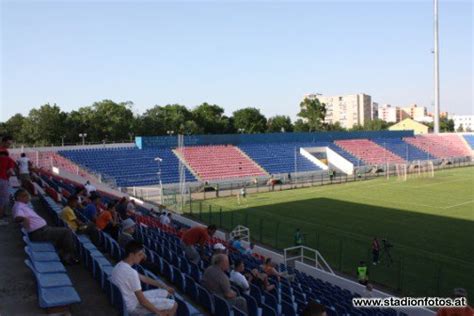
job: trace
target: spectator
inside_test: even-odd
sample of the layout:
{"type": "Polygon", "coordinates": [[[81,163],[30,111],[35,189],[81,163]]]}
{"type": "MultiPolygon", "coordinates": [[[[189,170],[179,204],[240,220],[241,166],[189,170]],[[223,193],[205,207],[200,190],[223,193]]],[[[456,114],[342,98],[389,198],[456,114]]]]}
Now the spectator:
{"type": "Polygon", "coordinates": [[[275,285],[270,283],[268,279],[268,275],[266,273],[262,273],[257,270],[259,269],[252,269],[249,275],[248,276],[249,281],[254,285],[261,289],[263,291],[272,291],[275,287],[275,285]]]}
{"type": "Polygon", "coordinates": [[[219,296],[227,300],[227,301],[231,306],[235,306],[243,311],[247,314],[247,304],[245,299],[241,297],[238,297],[236,292],[231,289],[230,281],[226,273],[229,269],[229,260],[227,255],[223,254],[219,254],[212,257],[212,265],[207,268],[204,272],[202,277],[201,284],[211,293],[219,296]]]}
{"type": "Polygon", "coordinates": [[[75,256],[75,247],[72,230],[64,227],[51,227],[47,225],[46,221],[37,214],[28,204],[30,200],[30,197],[27,191],[23,189],[18,189],[14,195],[15,201],[13,208],[13,215],[15,222],[20,223],[28,233],[29,237],[31,241],[43,241],[52,242],[58,248],[58,252],[63,261],[67,264],[73,264],[79,262],[75,256]]]}
{"type": "Polygon", "coordinates": [[[213,245],[213,255],[220,254],[227,254],[227,251],[225,246],[221,243],[217,243],[213,245]]]}
{"type": "Polygon", "coordinates": [[[363,285],[367,285],[368,281],[368,270],[367,266],[364,261],[360,261],[359,265],[357,268],[357,274],[358,282],[363,285]]]}
{"type": "Polygon", "coordinates": [[[83,233],[88,235],[93,243],[97,244],[99,236],[94,224],[88,224],[84,223],[78,219],[77,219],[76,215],[74,211],[78,206],[78,199],[76,195],[71,195],[68,199],[67,205],[63,209],[60,214],[60,218],[67,224],[72,231],[81,234],[83,233]]]}
{"type": "Polygon", "coordinates": [[[5,153],[7,157],[8,155],[9,157],[9,153],[8,148],[10,148],[13,143],[13,138],[10,136],[3,136],[0,145],[0,153],[5,153]]]}
{"type": "Polygon", "coordinates": [[[84,186],[85,189],[88,197],[89,197],[94,193],[97,191],[96,187],[89,182],[91,181],[87,181],[85,185],[84,186]]]}
{"type": "Polygon", "coordinates": [[[267,258],[263,266],[263,271],[269,276],[275,276],[280,282],[281,277],[283,277],[291,279],[287,273],[281,273],[276,270],[271,258],[267,258]]]}
{"type": "Polygon", "coordinates": [[[21,155],[17,162],[19,174],[19,179],[21,182],[23,186],[25,182],[30,180],[30,175],[31,163],[28,157],[27,158],[25,153],[21,153],[21,155]]]}
{"type": "Polygon", "coordinates": [[[71,195],[68,199],[66,206],[63,209],[60,214],[60,218],[64,221],[66,222],[70,229],[74,232],[78,231],[78,229],[83,228],[85,224],[78,219],[77,218],[75,214],[74,209],[76,209],[78,205],[78,200],[77,196],[73,195],[71,195]]]}
{"type": "Polygon", "coordinates": [[[126,198],[127,197],[122,197],[116,206],[116,210],[121,220],[124,220],[128,218],[127,209],[128,202],[126,198]]]}
{"type": "Polygon", "coordinates": [[[302,316],[327,316],[326,309],[324,305],[316,303],[315,301],[312,301],[308,303],[302,312],[302,316]]]}
{"type": "Polygon", "coordinates": [[[109,234],[116,240],[118,239],[118,218],[117,214],[115,210],[115,203],[112,202],[107,205],[107,209],[102,211],[99,215],[96,220],[96,224],[98,229],[109,234]]]}
{"type": "Polygon", "coordinates": [[[136,207],[135,200],[131,199],[127,205],[127,212],[132,213],[132,214],[136,213],[136,207]]]}
{"type": "Polygon", "coordinates": [[[90,200],[87,196],[86,191],[84,187],[78,187],[77,189],[76,187],[75,195],[77,196],[79,205],[82,207],[88,206],[87,205],[89,202],[90,204],[90,200]]]}
{"type": "Polygon", "coordinates": [[[294,235],[294,241],[296,246],[301,246],[303,243],[303,236],[300,230],[300,228],[297,228],[294,235]]]}
{"type": "Polygon", "coordinates": [[[238,286],[245,294],[250,295],[250,288],[249,283],[246,277],[242,274],[245,270],[244,263],[242,260],[236,260],[234,264],[234,269],[231,271],[230,276],[230,281],[234,284],[238,286]]]}
{"type": "Polygon", "coordinates": [[[380,248],[380,244],[377,238],[378,237],[374,237],[373,241],[372,242],[372,249],[373,261],[373,265],[377,265],[379,261],[380,248]]]}
{"type": "Polygon", "coordinates": [[[466,306],[462,307],[450,307],[440,308],[437,312],[436,316],[473,316],[474,314],[474,309],[468,305],[467,304],[467,291],[463,288],[455,288],[454,290],[453,297],[456,298],[464,298],[466,301],[466,306]]]}
{"type": "Polygon", "coordinates": [[[171,224],[171,213],[164,213],[164,214],[160,219],[161,224],[168,226],[171,224]]]}
{"type": "Polygon", "coordinates": [[[122,230],[118,238],[118,242],[120,246],[121,247],[125,249],[127,244],[134,239],[133,235],[135,231],[136,225],[134,221],[130,218],[128,218],[122,222],[122,230]]]}
{"type": "Polygon", "coordinates": [[[175,301],[169,298],[169,295],[174,293],[173,289],[158,281],[140,274],[131,266],[140,264],[145,258],[144,248],[142,244],[135,241],[130,241],[125,248],[125,258],[121,261],[113,268],[110,280],[114,284],[119,288],[123,297],[128,312],[132,315],[146,315],[153,313],[156,315],[163,315],[170,316],[175,315],[177,309],[177,305],[175,301]],[[141,286],[141,282],[160,288],[143,292],[141,286]]]}
{"type": "Polygon", "coordinates": [[[91,222],[96,223],[97,215],[100,208],[101,201],[101,197],[97,194],[93,194],[90,198],[90,204],[89,202],[83,212],[85,217],[91,221],[91,222]]]}
{"type": "Polygon", "coordinates": [[[201,256],[204,256],[204,246],[208,243],[209,239],[213,236],[217,229],[215,225],[209,225],[207,228],[202,226],[196,226],[191,228],[184,233],[182,237],[181,243],[187,259],[196,264],[198,264],[201,256]],[[199,247],[199,250],[196,249],[196,246],[199,247]]]}
{"type": "Polygon", "coordinates": [[[235,236],[232,242],[232,247],[233,247],[242,254],[250,254],[251,252],[250,250],[245,248],[242,244],[240,240],[240,236],[235,236]]]}
{"type": "Polygon", "coordinates": [[[9,157],[7,148],[0,147],[0,226],[9,224],[5,218],[6,214],[6,208],[9,203],[9,178],[14,174],[14,170],[16,166],[15,162],[9,157]]]}

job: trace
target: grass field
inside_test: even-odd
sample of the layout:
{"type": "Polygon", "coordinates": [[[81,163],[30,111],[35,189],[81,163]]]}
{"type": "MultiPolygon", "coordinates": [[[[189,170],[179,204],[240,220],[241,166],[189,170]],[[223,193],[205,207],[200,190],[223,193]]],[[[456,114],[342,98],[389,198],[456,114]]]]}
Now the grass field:
{"type": "Polygon", "coordinates": [[[275,192],[251,194],[239,207],[236,197],[215,199],[192,203],[193,215],[205,222],[213,222],[229,230],[240,223],[250,228],[252,239],[279,249],[292,245],[294,231],[298,227],[306,234],[305,244],[320,251],[333,268],[342,273],[354,275],[358,260],[370,261],[370,245],[372,237],[387,238],[395,245],[391,252],[395,262],[389,266],[386,259],[379,265],[370,267],[370,277],[373,282],[405,295],[433,295],[448,296],[454,287],[463,287],[474,293],[474,167],[438,171],[433,178],[409,179],[405,182],[380,178],[374,180],[275,192]]]}

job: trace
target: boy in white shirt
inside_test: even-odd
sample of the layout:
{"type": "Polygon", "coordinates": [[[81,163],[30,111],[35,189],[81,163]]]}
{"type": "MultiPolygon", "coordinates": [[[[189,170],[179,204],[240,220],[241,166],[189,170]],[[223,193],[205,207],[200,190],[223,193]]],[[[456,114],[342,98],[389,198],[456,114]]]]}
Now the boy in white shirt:
{"type": "Polygon", "coordinates": [[[146,257],[143,245],[135,241],[130,241],[127,245],[125,251],[125,259],[117,264],[114,268],[110,278],[111,282],[119,288],[122,294],[125,304],[130,315],[147,315],[151,313],[162,316],[172,316],[176,314],[177,308],[176,302],[168,297],[175,292],[173,289],[158,281],[140,274],[132,268],[133,265],[140,264],[146,257]],[[143,292],[141,286],[141,282],[160,288],[143,292]]]}
{"type": "Polygon", "coordinates": [[[245,269],[244,264],[242,260],[237,260],[234,264],[234,269],[231,271],[230,276],[230,281],[239,287],[245,294],[250,295],[250,290],[248,281],[244,275],[242,274],[245,269]]]}

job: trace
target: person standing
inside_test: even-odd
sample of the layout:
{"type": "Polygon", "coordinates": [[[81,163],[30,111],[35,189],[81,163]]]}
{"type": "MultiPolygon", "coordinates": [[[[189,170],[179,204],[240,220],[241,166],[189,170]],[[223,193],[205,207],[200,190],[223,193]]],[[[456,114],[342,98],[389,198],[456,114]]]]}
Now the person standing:
{"type": "Polygon", "coordinates": [[[30,180],[30,175],[31,163],[28,157],[25,156],[27,155],[23,152],[17,162],[19,174],[19,179],[24,187],[25,182],[30,180]]]}
{"type": "Polygon", "coordinates": [[[372,249],[373,261],[373,265],[377,265],[379,261],[380,248],[380,244],[377,238],[378,237],[374,237],[373,241],[372,242],[372,249]]]}
{"type": "Polygon", "coordinates": [[[367,285],[368,283],[368,268],[365,262],[364,261],[360,261],[359,265],[357,268],[357,274],[358,282],[363,285],[367,285]]]}
{"type": "Polygon", "coordinates": [[[6,214],[6,208],[9,202],[9,179],[14,173],[16,165],[14,161],[9,157],[9,153],[8,149],[12,143],[12,138],[9,136],[4,136],[0,145],[0,226],[8,225],[8,222],[5,218],[6,214]]]}
{"type": "Polygon", "coordinates": [[[204,256],[204,247],[215,233],[217,229],[215,225],[209,225],[207,228],[203,226],[195,226],[186,231],[183,235],[181,240],[181,244],[184,251],[187,259],[196,264],[198,264],[200,260],[201,256],[204,256]],[[195,248],[198,247],[198,249],[195,248]]]}
{"type": "Polygon", "coordinates": [[[300,246],[303,245],[303,236],[300,230],[300,228],[297,228],[294,235],[294,241],[296,246],[300,246]]]}

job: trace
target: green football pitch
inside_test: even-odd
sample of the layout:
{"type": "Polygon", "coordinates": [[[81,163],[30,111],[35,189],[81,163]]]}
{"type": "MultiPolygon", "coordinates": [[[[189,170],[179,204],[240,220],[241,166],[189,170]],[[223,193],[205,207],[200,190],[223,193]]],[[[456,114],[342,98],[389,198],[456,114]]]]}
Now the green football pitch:
{"type": "Polygon", "coordinates": [[[437,171],[434,178],[416,178],[403,181],[381,178],[371,180],[290,190],[251,194],[239,205],[236,197],[221,198],[192,203],[192,216],[206,223],[212,222],[229,231],[239,223],[250,228],[252,240],[281,250],[292,245],[295,229],[299,227],[305,235],[305,245],[319,250],[334,270],[340,273],[354,276],[356,266],[361,259],[371,263],[370,247],[373,236],[389,240],[394,246],[391,250],[392,264],[384,254],[379,265],[369,267],[371,282],[387,288],[399,294],[423,296],[434,295],[449,296],[455,287],[463,287],[474,294],[474,167],[437,171]]]}

